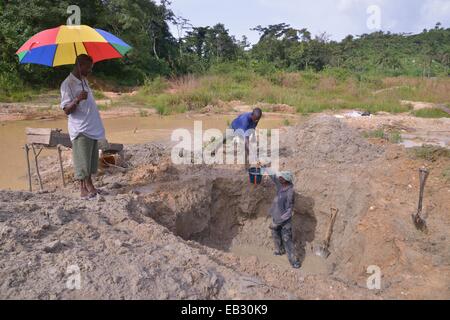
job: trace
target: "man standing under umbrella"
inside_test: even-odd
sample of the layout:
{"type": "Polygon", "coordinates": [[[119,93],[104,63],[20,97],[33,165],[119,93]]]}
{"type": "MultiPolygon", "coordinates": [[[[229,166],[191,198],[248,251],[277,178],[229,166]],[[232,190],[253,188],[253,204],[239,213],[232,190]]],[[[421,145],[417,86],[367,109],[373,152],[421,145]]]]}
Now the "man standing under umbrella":
{"type": "Polygon", "coordinates": [[[61,86],[61,107],[68,116],[68,131],[72,142],[73,160],[75,179],[80,181],[80,193],[82,199],[89,199],[95,197],[99,191],[94,187],[91,176],[97,172],[99,152],[98,141],[105,139],[105,130],[94,98],[91,90],[85,78],[92,72],[93,64],[93,59],[85,53],[77,57],[74,69],[64,81],[61,86]]]}

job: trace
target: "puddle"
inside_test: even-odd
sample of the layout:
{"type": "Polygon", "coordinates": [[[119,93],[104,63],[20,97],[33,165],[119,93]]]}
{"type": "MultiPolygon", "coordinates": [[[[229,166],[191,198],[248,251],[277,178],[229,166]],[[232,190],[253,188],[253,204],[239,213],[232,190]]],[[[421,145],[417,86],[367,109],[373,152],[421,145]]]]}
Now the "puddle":
{"type": "MultiPolygon", "coordinates": [[[[244,245],[240,244],[238,245],[234,245],[230,248],[230,252],[236,255],[246,257],[257,257],[260,261],[291,269],[288,259],[286,255],[281,256],[277,256],[273,255],[273,251],[262,247],[249,245],[244,245]]],[[[305,258],[303,262],[300,270],[303,274],[308,275],[325,275],[330,273],[329,267],[324,259],[312,254],[308,253],[305,258]]]]}
{"type": "MultiPolygon", "coordinates": [[[[126,144],[132,144],[145,143],[157,141],[166,142],[170,142],[172,130],[180,128],[184,128],[193,131],[193,121],[203,121],[203,129],[218,128],[216,129],[225,130],[229,123],[233,120],[234,116],[230,115],[193,115],[181,114],[179,115],[168,116],[162,117],[157,115],[153,115],[146,117],[130,117],[107,119],[103,120],[105,126],[107,138],[109,142],[126,144]]],[[[63,129],[63,132],[67,132],[67,119],[60,119],[58,120],[33,120],[15,121],[0,123],[0,162],[2,166],[0,173],[0,189],[23,190],[27,190],[26,167],[25,152],[23,149],[26,139],[25,134],[25,127],[44,128],[58,128],[63,129]]],[[[284,117],[280,116],[263,117],[258,128],[268,129],[277,128],[282,126],[284,117]]],[[[56,150],[45,150],[41,153],[40,158],[50,155],[56,155],[56,150]]],[[[30,158],[32,170],[34,170],[33,160],[30,152],[30,158]]]]}
{"type": "Polygon", "coordinates": [[[289,263],[286,255],[282,256],[277,256],[273,255],[273,251],[262,247],[249,245],[244,245],[240,244],[238,245],[234,245],[230,248],[230,252],[238,256],[249,257],[253,257],[253,256],[257,257],[260,261],[278,265],[283,267],[290,268],[290,264],[289,263]]]}
{"type": "Polygon", "coordinates": [[[450,136],[449,131],[435,132],[427,131],[429,132],[416,132],[413,134],[401,134],[402,142],[399,143],[406,148],[410,148],[421,147],[426,144],[440,147],[445,148],[450,148],[450,136]]]}
{"type": "Polygon", "coordinates": [[[423,142],[419,142],[411,140],[404,140],[399,144],[406,148],[410,148],[421,147],[423,144],[423,142]]]}

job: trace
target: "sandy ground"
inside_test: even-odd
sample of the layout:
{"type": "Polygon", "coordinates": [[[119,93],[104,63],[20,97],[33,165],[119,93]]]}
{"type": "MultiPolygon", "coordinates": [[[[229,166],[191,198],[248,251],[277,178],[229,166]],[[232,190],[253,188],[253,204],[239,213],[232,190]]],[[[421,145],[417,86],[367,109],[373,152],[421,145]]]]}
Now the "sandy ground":
{"type": "MultiPolygon", "coordinates": [[[[298,126],[282,128],[281,165],[295,173],[296,206],[294,218],[294,238],[297,254],[302,262],[301,270],[290,269],[285,257],[273,258],[267,211],[274,195],[274,188],[269,180],[256,187],[248,183],[248,176],[241,166],[173,165],[170,160],[170,148],[163,144],[127,145],[119,168],[103,168],[95,181],[107,194],[92,201],[80,201],[73,183],[64,189],[58,184],[57,159],[49,156],[44,174],[47,191],[38,193],[0,191],[0,297],[5,299],[20,298],[45,299],[311,299],[450,299],[450,181],[443,174],[450,165],[450,158],[439,158],[432,162],[413,158],[403,147],[380,140],[362,138],[361,131],[389,124],[392,119],[387,116],[377,124],[367,124],[365,119],[339,119],[329,115],[316,115],[298,126]],[[417,210],[418,186],[418,169],[425,165],[432,171],[425,192],[425,210],[429,233],[422,233],[414,228],[410,216],[417,210]],[[331,206],[340,209],[330,245],[331,255],[326,261],[314,255],[313,250],[323,241],[331,206]],[[367,290],[368,266],[378,266],[382,273],[381,290],[367,290]],[[72,290],[67,284],[73,277],[73,268],[80,271],[81,288],[72,290]]],[[[67,179],[71,180],[70,153],[64,154],[67,179]]],[[[405,127],[432,120],[402,119],[410,121],[405,127]]],[[[441,125],[448,130],[448,122],[443,121],[441,125]]]]}
{"type": "Polygon", "coordinates": [[[450,148],[450,118],[432,119],[428,119],[415,117],[405,114],[394,115],[390,114],[379,114],[379,115],[368,117],[344,117],[343,121],[351,127],[363,132],[369,132],[375,130],[382,130],[386,132],[398,132],[401,136],[402,140],[402,144],[408,147],[420,146],[425,144],[439,146],[445,148],[450,148]]]}
{"type": "MultiPolygon", "coordinates": [[[[46,105],[23,103],[0,103],[0,122],[27,120],[49,120],[65,118],[66,117],[58,105],[46,105]]],[[[102,118],[114,118],[134,116],[138,116],[140,112],[138,108],[126,107],[118,107],[108,110],[100,111],[102,118]]],[[[147,114],[155,113],[154,109],[148,109],[147,114]]]]}
{"type": "MultiPolygon", "coordinates": [[[[44,120],[61,119],[66,117],[60,108],[58,102],[58,97],[54,95],[49,95],[36,99],[36,101],[30,102],[10,103],[0,102],[0,124],[6,122],[24,120],[44,120]]],[[[96,100],[98,106],[107,106],[107,110],[100,110],[101,118],[116,118],[138,116],[142,113],[146,115],[152,115],[158,113],[152,106],[144,105],[136,105],[132,103],[122,101],[121,98],[136,94],[135,92],[119,94],[112,92],[103,92],[105,98],[96,100]]],[[[246,112],[253,110],[253,106],[245,105],[241,101],[220,102],[216,105],[209,105],[202,109],[199,113],[206,114],[222,114],[226,113],[231,114],[246,112]]],[[[294,108],[286,105],[275,105],[260,103],[257,105],[265,110],[267,115],[280,115],[296,117],[294,108]]]]}

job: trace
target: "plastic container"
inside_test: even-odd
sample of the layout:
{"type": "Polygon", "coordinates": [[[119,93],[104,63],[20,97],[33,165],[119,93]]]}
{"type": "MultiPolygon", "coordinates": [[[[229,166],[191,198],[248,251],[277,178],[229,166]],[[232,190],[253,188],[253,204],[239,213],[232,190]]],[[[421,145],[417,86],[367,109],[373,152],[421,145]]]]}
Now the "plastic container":
{"type": "Polygon", "coordinates": [[[253,184],[257,185],[261,184],[263,175],[261,173],[261,168],[260,168],[253,167],[248,170],[249,174],[250,183],[253,184]]]}

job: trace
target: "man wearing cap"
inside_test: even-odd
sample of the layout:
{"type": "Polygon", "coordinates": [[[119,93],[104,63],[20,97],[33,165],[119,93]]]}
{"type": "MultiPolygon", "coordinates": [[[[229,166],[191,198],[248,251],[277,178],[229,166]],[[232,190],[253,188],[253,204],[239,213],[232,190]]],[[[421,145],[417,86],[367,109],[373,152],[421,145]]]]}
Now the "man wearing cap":
{"type": "Polygon", "coordinates": [[[287,253],[289,261],[293,268],[300,269],[300,264],[295,254],[294,245],[292,237],[292,220],[295,198],[295,193],[293,183],[293,176],[291,172],[287,171],[279,172],[275,173],[267,168],[262,171],[266,174],[270,176],[275,185],[277,190],[277,194],[273,201],[272,205],[269,212],[272,217],[273,223],[270,227],[275,246],[275,250],[274,254],[280,256],[287,253]]]}

